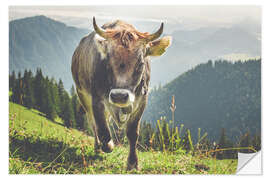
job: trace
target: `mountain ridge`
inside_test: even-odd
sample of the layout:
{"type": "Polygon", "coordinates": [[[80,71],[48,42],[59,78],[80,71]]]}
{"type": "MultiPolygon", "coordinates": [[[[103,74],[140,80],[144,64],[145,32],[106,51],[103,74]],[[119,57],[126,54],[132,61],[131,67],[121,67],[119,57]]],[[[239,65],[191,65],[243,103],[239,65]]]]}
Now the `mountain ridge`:
{"type": "MultiPolygon", "coordinates": [[[[65,25],[65,23],[54,20],[43,15],[37,16],[13,20],[9,22],[10,31],[9,36],[10,43],[9,46],[9,55],[10,59],[9,63],[10,73],[14,70],[15,72],[24,71],[24,69],[30,69],[34,72],[38,66],[43,69],[44,74],[57,79],[62,78],[66,89],[70,89],[73,83],[70,69],[70,65],[73,52],[81,39],[92,30],[83,29],[65,25]]],[[[256,39],[256,35],[241,29],[241,23],[238,26],[229,28],[211,27],[206,27],[193,30],[177,30],[170,34],[165,34],[173,36],[172,46],[168,48],[166,53],[162,57],[152,58],[151,62],[152,66],[151,77],[151,87],[167,83],[179,75],[194,67],[198,64],[203,63],[211,59],[221,59],[218,57],[226,57],[227,54],[233,54],[237,52],[249,56],[260,56],[260,41],[256,39]],[[236,28],[238,31],[231,31],[236,28]],[[219,40],[218,36],[222,37],[219,40]]],[[[249,28],[248,20],[245,20],[244,22],[249,28]]],[[[257,26],[256,32],[260,30],[257,26]]],[[[142,26],[140,29],[144,29],[142,26]]]]}
{"type": "Polygon", "coordinates": [[[44,16],[37,16],[11,21],[9,24],[10,29],[9,38],[10,42],[9,47],[10,62],[9,60],[10,73],[14,70],[15,72],[22,71],[25,69],[30,69],[35,72],[37,68],[42,68],[44,74],[57,79],[62,79],[66,87],[71,88],[72,83],[72,79],[70,71],[71,59],[73,53],[81,38],[88,33],[88,30],[67,26],[63,23],[53,20],[44,16]]]}

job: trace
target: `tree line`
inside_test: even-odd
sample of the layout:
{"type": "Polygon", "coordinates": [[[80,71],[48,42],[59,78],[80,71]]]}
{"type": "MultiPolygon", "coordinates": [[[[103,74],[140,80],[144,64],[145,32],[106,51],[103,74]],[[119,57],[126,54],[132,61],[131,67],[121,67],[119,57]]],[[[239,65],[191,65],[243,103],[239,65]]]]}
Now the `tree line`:
{"type": "MultiPolygon", "coordinates": [[[[179,76],[167,84],[161,87],[151,89],[148,100],[148,104],[143,115],[143,120],[145,120],[155,127],[156,120],[165,115],[168,119],[172,119],[171,111],[169,106],[172,95],[175,95],[176,102],[175,121],[175,125],[184,124],[186,128],[190,129],[191,134],[196,134],[198,128],[204,129],[208,134],[208,138],[212,141],[218,141],[222,128],[226,129],[227,135],[234,142],[239,141],[240,136],[248,132],[253,136],[261,134],[261,59],[254,60],[230,62],[223,60],[214,61],[210,60],[206,63],[200,64],[179,76]]],[[[195,140],[197,140],[197,136],[194,136],[195,140]]]]}
{"type": "Polygon", "coordinates": [[[25,70],[23,74],[20,72],[16,75],[14,71],[9,75],[9,91],[11,92],[10,101],[24,106],[30,109],[36,109],[49,119],[53,121],[58,117],[62,119],[65,126],[80,129],[84,129],[85,124],[84,119],[84,113],[79,103],[79,101],[73,86],[72,87],[69,94],[64,88],[63,83],[61,79],[57,82],[54,78],[49,78],[48,76],[44,76],[41,69],[39,67],[34,75],[31,70],[25,70]]]}

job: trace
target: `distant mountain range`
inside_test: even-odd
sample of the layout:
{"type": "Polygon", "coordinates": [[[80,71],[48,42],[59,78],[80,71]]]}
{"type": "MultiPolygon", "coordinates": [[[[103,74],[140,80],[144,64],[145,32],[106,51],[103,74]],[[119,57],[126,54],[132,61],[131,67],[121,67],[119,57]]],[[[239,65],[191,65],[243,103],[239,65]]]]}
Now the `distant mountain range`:
{"type": "Polygon", "coordinates": [[[242,27],[240,23],[229,28],[222,28],[208,27],[189,31],[183,30],[176,31],[172,33],[173,41],[171,47],[168,48],[166,54],[162,57],[157,59],[153,59],[152,68],[152,75],[151,79],[152,85],[163,84],[172,80],[177,76],[185,72],[201,62],[206,62],[210,59],[214,60],[223,58],[234,59],[240,54],[248,59],[251,58],[261,56],[261,49],[260,28],[259,24],[254,26],[248,25],[248,20],[244,20],[242,27]]]}
{"type": "MultiPolygon", "coordinates": [[[[243,54],[247,57],[260,56],[261,52],[260,28],[260,24],[253,22],[249,18],[237,24],[228,28],[212,27],[207,27],[191,30],[179,30],[182,26],[180,23],[177,31],[177,24],[165,26],[165,28],[174,27],[175,31],[166,35],[173,35],[173,44],[162,57],[152,59],[151,86],[155,86],[169,82],[182,73],[200,63],[208,61],[210,59],[216,59],[220,57],[227,57],[232,55],[243,54]]],[[[58,80],[60,78],[62,79],[66,88],[70,89],[73,82],[70,70],[71,58],[73,53],[81,38],[90,32],[90,30],[72,27],[44,16],[36,16],[10,21],[9,26],[10,31],[9,36],[10,43],[9,44],[9,62],[10,74],[13,70],[17,72],[26,69],[36,70],[37,67],[41,67],[44,73],[58,80]]],[[[150,29],[150,24],[153,32],[157,28],[159,23],[136,22],[134,25],[140,29],[150,29]]],[[[88,21],[90,28],[92,23],[88,21]]]]}
{"type": "Polygon", "coordinates": [[[33,17],[15,20],[9,23],[9,66],[10,74],[13,70],[16,72],[20,71],[22,72],[26,69],[30,69],[35,72],[38,67],[42,68],[42,72],[46,75],[53,77],[58,81],[60,77],[64,81],[65,88],[70,89],[73,82],[72,79],[70,67],[71,65],[71,58],[75,49],[79,42],[81,38],[87,34],[88,30],[84,29],[80,29],[73,27],[66,26],[65,24],[48,18],[44,16],[36,16],[33,17]]]}

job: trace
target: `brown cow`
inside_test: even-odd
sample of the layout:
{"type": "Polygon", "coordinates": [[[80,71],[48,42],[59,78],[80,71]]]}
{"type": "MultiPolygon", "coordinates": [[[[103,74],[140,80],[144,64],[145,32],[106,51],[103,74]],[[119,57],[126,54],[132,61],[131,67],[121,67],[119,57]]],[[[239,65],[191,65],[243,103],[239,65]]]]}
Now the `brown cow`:
{"type": "Polygon", "coordinates": [[[82,39],[75,51],[72,58],[72,73],[76,86],[77,93],[89,121],[93,122],[93,130],[95,133],[95,148],[97,151],[100,147],[105,152],[112,152],[114,145],[107,123],[110,117],[121,127],[126,124],[126,132],[130,147],[127,165],[127,169],[138,168],[138,160],[136,152],[136,147],[139,129],[139,123],[147,102],[149,81],[150,79],[150,56],[159,56],[163,54],[171,42],[171,37],[165,37],[158,39],[163,31],[163,22],[158,31],[152,34],[139,32],[131,25],[119,20],[102,26],[103,30],[98,27],[93,17],[93,26],[95,31],[82,39]]]}

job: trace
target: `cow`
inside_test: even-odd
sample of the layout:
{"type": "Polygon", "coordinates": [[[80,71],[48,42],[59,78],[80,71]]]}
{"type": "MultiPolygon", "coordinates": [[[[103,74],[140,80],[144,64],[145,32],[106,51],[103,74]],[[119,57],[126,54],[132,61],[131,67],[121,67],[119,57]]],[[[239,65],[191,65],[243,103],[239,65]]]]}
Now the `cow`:
{"type": "Polygon", "coordinates": [[[161,56],[171,44],[171,36],[166,36],[159,39],[163,31],[163,22],[157,31],[152,34],[139,32],[131,25],[123,21],[119,20],[105,24],[100,28],[96,23],[95,17],[93,17],[93,25],[94,31],[88,35],[82,38],[72,57],[72,63],[71,68],[73,79],[75,83],[77,92],[80,102],[86,113],[87,118],[93,125],[93,130],[95,137],[95,151],[99,150],[108,153],[113,150],[114,145],[108,124],[109,120],[113,119],[116,124],[120,127],[125,127],[126,133],[130,147],[127,162],[127,170],[138,169],[138,159],[136,151],[137,140],[139,133],[139,126],[141,118],[147,102],[150,77],[150,56],[161,56]]]}

